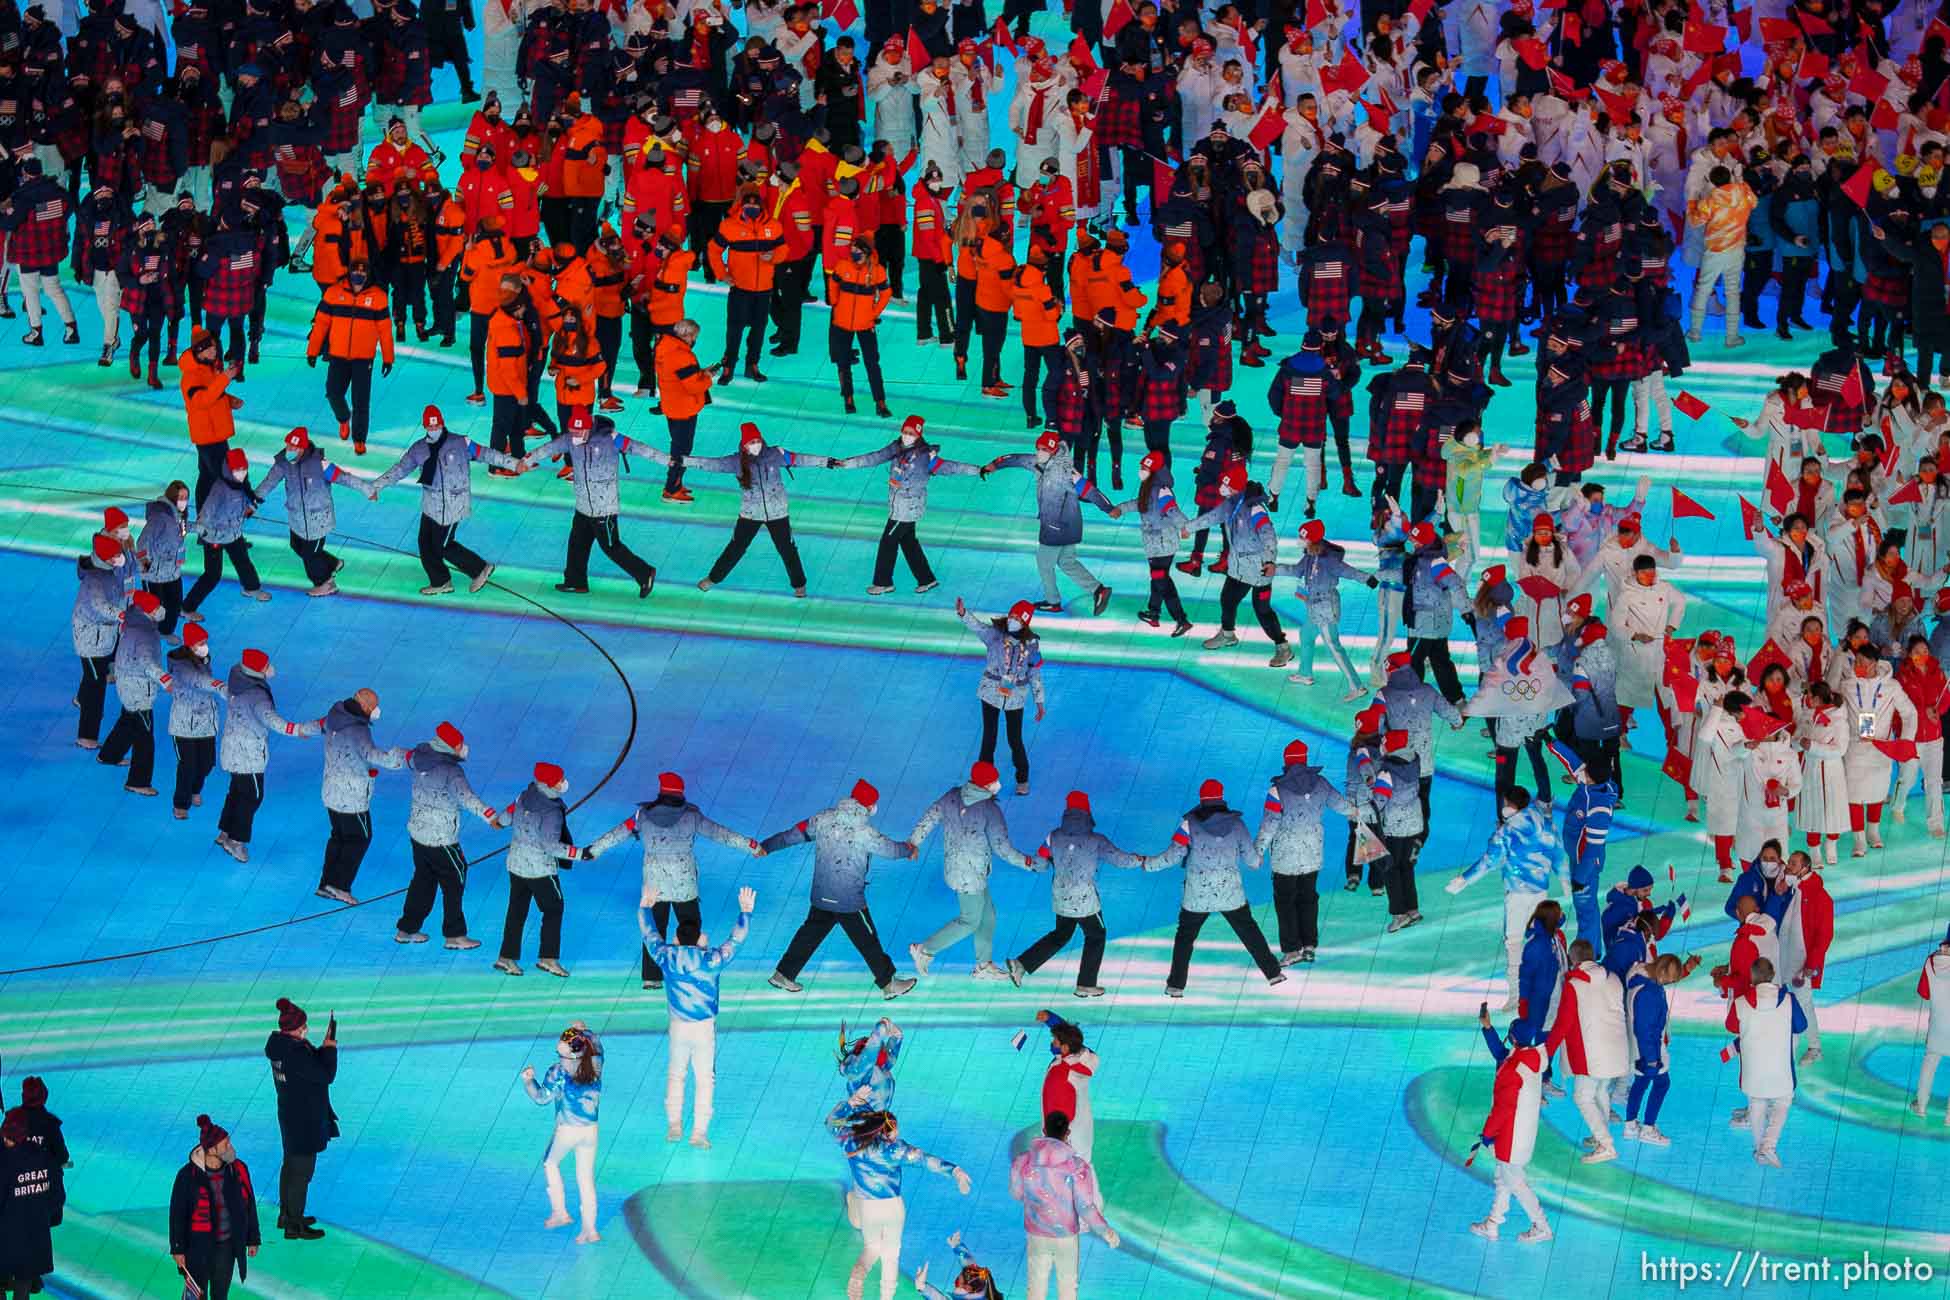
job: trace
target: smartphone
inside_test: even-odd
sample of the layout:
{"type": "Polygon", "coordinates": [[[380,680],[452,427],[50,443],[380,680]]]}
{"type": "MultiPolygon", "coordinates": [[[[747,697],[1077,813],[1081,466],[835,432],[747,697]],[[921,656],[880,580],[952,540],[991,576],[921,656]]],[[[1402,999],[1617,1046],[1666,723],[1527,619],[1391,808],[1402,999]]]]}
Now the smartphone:
{"type": "Polygon", "coordinates": [[[1488,1013],[1488,1001],[1484,1001],[1479,1004],[1479,1019],[1487,1017],[1488,1013]]]}

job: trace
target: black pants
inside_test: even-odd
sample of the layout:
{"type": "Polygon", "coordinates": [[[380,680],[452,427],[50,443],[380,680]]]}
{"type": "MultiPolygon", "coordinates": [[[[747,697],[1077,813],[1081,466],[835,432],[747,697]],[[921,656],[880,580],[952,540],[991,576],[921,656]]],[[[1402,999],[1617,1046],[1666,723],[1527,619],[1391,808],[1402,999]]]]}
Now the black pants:
{"type": "Polygon", "coordinates": [[[324,852],[320,881],[320,886],[350,891],[372,838],[370,812],[343,812],[327,809],[330,829],[324,852]]]}
{"type": "Polygon", "coordinates": [[[1122,185],[1127,223],[1135,221],[1137,210],[1137,197],[1140,187],[1151,190],[1153,211],[1156,209],[1156,176],[1153,163],[1148,154],[1139,149],[1126,147],[1121,150],[1122,185]]]}
{"type": "Polygon", "coordinates": [[[162,606],[164,616],[158,625],[160,633],[165,637],[173,634],[177,626],[181,613],[183,598],[182,581],[180,577],[166,581],[149,581],[144,583],[145,588],[158,599],[162,606]]]}
{"type": "Polygon", "coordinates": [[[264,788],[264,773],[232,773],[218,824],[219,832],[240,844],[248,844],[253,830],[255,815],[263,800],[264,788]]]}
{"type": "Polygon", "coordinates": [[[196,445],[197,471],[193,494],[193,506],[200,511],[211,488],[224,475],[230,445],[228,440],[196,445]]]}
{"type": "MultiPolygon", "coordinates": [[[[692,899],[679,902],[659,901],[650,908],[651,919],[660,939],[669,937],[668,924],[674,911],[677,923],[676,942],[681,945],[694,943],[702,931],[701,911],[698,900],[692,899]]],[[[653,959],[646,944],[641,950],[641,976],[644,982],[661,981],[665,974],[653,959]]]]}
{"type": "Polygon", "coordinates": [[[1029,761],[1023,738],[1024,708],[1001,709],[985,701],[981,703],[982,721],[982,739],[980,761],[993,764],[998,738],[998,718],[1006,717],[1006,729],[1017,782],[1026,783],[1029,779],[1029,761]]]}
{"type": "Polygon", "coordinates": [[[1042,411],[1053,412],[1055,391],[1059,381],[1062,352],[1057,345],[1033,347],[1025,345],[1021,396],[1026,418],[1032,422],[1039,421],[1039,395],[1042,411]],[[1044,382],[1039,386],[1039,374],[1044,376],[1044,382]]]}
{"type": "Polygon", "coordinates": [[[1253,587],[1228,573],[1221,590],[1222,629],[1229,631],[1234,630],[1239,605],[1250,594],[1252,609],[1260,625],[1271,640],[1277,644],[1285,644],[1286,638],[1278,617],[1271,604],[1271,586],[1253,587]]]}
{"type": "Polygon", "coordinates": [[[315,1172],[317,1153],[298,1154],[286,1150],[279,1174],[279,1201],[281,1218],[288,1232],[303,1228],[306,1216],[309,1184],[315,1172]]]}
{"type": "Polygon", "coordinates": [[[1453,704],[1460,704],[1465,697],[1451,655],[1447,639],[1442,637],[1411,637],[1409,641],[1411,664],[1419,679],[1427,681],[1428,672],[1433,672],[1436,686],[1440,693],[1453,704]]]}
{"type": "Polygon", "coordinates": [[[876,986],[884,988],[896,977],[894,964],[882,947],[869,910],[864,907],[856,912],[835,912],[811,906],[805,920],[795,933],[776,968],[777,973],[789,980],[795,979],[835,926],[839,926],[866,962],[876,986]]]}
{"type": "Polygon", "coordinates": [[[144,311],[131,314],[133,329],[131,347],[131,359],[137,358],[146,345],[149,353],[148,368],[152,374],[157,370],[167,317],[160,294],[152,291],[146,297],[144,311]]]}
{"type": "Polygon", "coordinates": [[[1773,255],[1771,251],[1749,252],[1744,255],[1743,280],[1741,304],[1743,322],[1753,328],[1763,328],[1765,323],[1759,319],[1758,310],[1763,289],[1771,282],[1773,273],[1773,255]]]}
{"type": "Polygon", "coordinates": [[[427,306],[428,268],[425,261],[399,263],[394,271],[390,305],[397,335],[402,334],[410,314],[419,336],[426,336],[428,317],[427,306]]]}
{"type": "Polygon", "coordinates": [[[683,419],[667,418],[669,437],[669,453],[673,463],[667,469],[664,492],[674,492],[683,486],[683,469],[681,458],[689,455],[694,445],[698,417],[692,416],[683,419]]]}
{"type": "Polygon", "coordinates": [[[109,675],[113,661],[113,655],[81,657],[81,673],[76,695],[79,711],[77,739],[91,741],[99,739],[109,675]]]}
{"type": "Polygon", "coordinates": [[[454,263],[433,273],[431,289],[433,332],[438,335],[444,345],[451,345],[454,339],[457,315],[456,291],[458,264],[457,258],[454,263]]]}
{"type": "Polygon", "coordinates": [[[1099,913],[1088,917],[1058,916],[1052,929],[1039,938],[1022,953],[1018,960],[1025,970],[1033,973],[1068,944],[1073,934],[1081,928],[1084,944],[1076,982],[1079,988],[1096,987],[1106,943],[1106,928],[1099,913]]]}
{"type": "Polygon", "coordinates": [[[916,522],[889,519],[885,525],[877,550],[872,585],[888,587],[892,584],[896,551],[904,557],[918,585],[932,584],[936,579],[918,539],[916,522]]]}
{"type": "Polygon", "coordinates": [[[491,320],[491,314],[470,312],[469,346],[474,386],[472,390],[474,394],[484,394],[485,348],[491,320]]]}
{"type": "Polygon", "coordinates": [[[592,546],[600,546],[604,554],[641,586],[654,579],[655,569],[621,542],[616,516],[593,517],[577,511],[573,515],[563,581],[569,586],[586,587],[588,582],[588,562],[592,546]]]}
{"type": "MultiPolygon", "coordinates": [[[[769,302],[769,316],[776,333],[776,345],[784,355],[796,352],[801,339],[804,301],[811,278],[814,253],[779,267],[775,277],[775,286],[769,302]]],[[[758,344],[755,338],[747,358],[747,366],[755,366],[758,344]]],[[[762,332],[762,319],[753,329],[762,332]]]]}
{"type": "MultiPolygon", "coordinates": [[[[1520,747],[1529,757],[1537,799],[1549,802],[1552,789],[1549,780],[1549,771],[1543,756],[1546,733],[1540,732],[1525,739],[1520,747]]],[[[1517,770],[1518,746],[1506,747],[1498,745],[1494,751],[1495,773],[1495,789],[1499,798],[1518,787],[1517,770]]]]}
{"type": "Polygon", "coordinates": [[[969,339],[975,327],[977,312],[975,305],[975,293],[976,283],[974,279],[957,276],[954,285],[954,339],[953,354],[958,361],[965,363],[969,349],[969,339]]]}
{"type": "MultiPolygon", "coordinates": [[[[1344,854],[1345,876],[1350,885],[1358,886],[1362,877],[1362,867],[1353,860],[1356,837],[1351,824],[1344,854]]],[[[1367,863],[1367,882],[1372,891],[1384,888],[1384,876],[1387,860],[1379,858],[1367,863]]]]}
{"type": "Polygon", "coordinates": [[[491,396],[491,429],[490,444],[493,449],[520,459],[525,453],[525,434],[530,404],[517,397],[498,393],[491,396]]]}
{"type": "Polygon", "coordinates": [[[1372,500],[1376,506],[1382,506],[1386,497],[1393,497],[1399,501],[1407,466],[1403,464],[1376,464],[1371,488],[1372,500]]]}
{"type": "Polygon", "coordinates": [[[594,329],[595,340],[604,362],[604,369],[599,379],[598,392],[600,397],[606,398],[612,395],[616,368],[622,340],[622,316],[599,316],[595,318],[594,329]]]}
{"type": "Polygon", "coordinates": [[[422,513],[419,521],[418,550],[430,586],[439,586],[450,582],[449,564],[459,569],[470,578],[478,576],[485,567],[485,560],[456,540],[458,524],[440,525],[422,513]]]}
{"type": "Polygon", "coordinates": [[[202,547],[204,568],[184,600],[183,609],[194,613],[203,601],[218,584],[222,576],[224,559],[227,555],[237,573],[240,585],[246,593],[256,592],[261,585],[258,574],[250,557],[247,544],[242,537],[219,546],[204,543],[202,547]]]}
{"type": "Polygon", "coordinates": [[[538,958],[552,961],[559,957],[564,900],[558,877],[523,877],[510,872],[508,876],[509,893],[499,957],[513,962],[519,958],[529,904],[533,902],[541,917],[538,958]]]}
{"type": "Polygon", "coordinates": [[[445,938],[464,936],[467,930],[462,904],[468,865],[457,844],[433,846],[410,840],[413,869],[397,928],[400,932],[415,933],[428,916],[438,891],[443,910],[442,933],[445,938]]]}
{"type": "Polygon", "coordinates": [[[785,568],[789,583],[795,591],[806,586],[806,579],[797,546],[792,537],[789,518],[760,521],[741,517],[736,521],[731,537],[710,570],[708,578],[714,584],[724,581],[742,558],[761,528],[768,532],[785,568]]]}
{"type": "Polygon", "coordinates": [[[918,259],[919,288],[916,303],[917,337],[923,342],[933,337],[953,338],[955,326],[947,280],[947,263],[918,259]]]}
{"type": "Polygon", "coordinates": [[[728,201],[720,202],[695,201],[691,206],[688,222],[691,251],[695,254],[696,265],[702,269],[706,283],[717,283],[717,278],[710,266],[707,247],[717,233],[731,206],[728,201]]]}
{"type": "Polygon", "coordinates": [[[328,357],[325,391],[327,401],[336,419],[342,424],[350,423],[355,444],[364,444],[369,425],[370,401],[373,366],[371,360],[355,361],[328,357]]]}
{"type": "Polygon", "coordinates": [[[571,200],[565,197],[542,197],[538,202],[539,215],[545,234],[551,247],[571,240],[572,216],[570,208],[571,200]]]}
{"type": "Polygon", "coordinates": [[[206,1300],[228,1300],[232,1282],[235,1277],[239,1243],[238,1229],[233,1225],[231,1236],[212,1243],[207,1254],[185,1256],[187,1260],[201,1263],[204,1267],[200,1269],[192,1267],[190,1274],[206,1300]]]}
{"type": "Polygon", "coordinates": [[[749,369],[755,369],[764,339],[765,324],[773,293],[732,288],[728,294],[726,306],[726,337],[722,365],[726,368],[734,367],[742,339],[744,351],[744,364],[749,369]]]}
{"type": "Polygon", "coordinates": [[[1155,617],[1161,606],[1178,624],[1189,623],[1172,574],[1172,556],[1148,559],[1150,580],[1149,597],[1146,612],[1155,617]]]}
{"type": "Polygon", "coordinates": [[[299,557],[308,581],[316,588],[334,575],[338,566],[338,560],[325,549],[326,538],[306,539],[292,532],[289,537],[290,548],[299,557]]]}
{"type": "Polygon", "coordinates": [[[906,261],[905,224],[899,221],[877,227],[873,239],[875,250],[887,275],[891,294],[896,301],[905,299],[904,274],[906,261]]]}
{"type": "MultiPolygon", "coordinates": [[[[1221,913],[1262,974],[1269,980],[1280,974],[1280,967],[1249,907],[1240,907],[1221,913]]],[[[1211,914],[1181,909],[1174,938],[1170,970],[1167,980],[1168,987],[1183,990],[1186,986],[1190,960],[1198,935],[1211,914]]]]}
{"type": "Polygon", "coordinates": [[[1317,872],[1293,875],[1273,874],[1273,896],[1278,929],[1279,947],[1283,953],[1292,953],[1304,948],[1317,947],[1319,942],[1317,872]]]}
{"type": "Polygon", "coordinates": [[[1418,909],[1418,896],[1414,871],[1423,840],[1422,836],[1383,836],[1389,854],[1386,884],[1389,911],[1391,916],[1401,916],[1418,909]]]}
{"type": "Polygon", "coordinates": [[[1009,317],[1006,312],[977,309],[977,325],[982,347],[982,385],[988,388],[1002,383],[1001,358],[1009,317]]]}
{"type": "Polygon", "coordinates": [[[886,404],[885,387],[876,332],[872,330],[853,332],[829,325],[829,355],[838,369],[840,394],[850,402],[854,395],[852,360],[856,348],[865,367],[871,394],[877,406],[886,404]]]}
{"type": "Polygon", "coordinates": [[[173,807],[179,811],[187,812],[201,793],[206,780],[215,765],[216,737],[173,737],[172,742],[176,757],[176,775],[173,794],[173,807]]]}
{"type": "Polygon", "coordinates": [[[118,764],[126,754],[129,759],[129,769],[124,785],[131,788],[152,787],[155,749],[153,710],[133,710],[123,707],[98,753],[98,760],[109,765],[118,764]]]}

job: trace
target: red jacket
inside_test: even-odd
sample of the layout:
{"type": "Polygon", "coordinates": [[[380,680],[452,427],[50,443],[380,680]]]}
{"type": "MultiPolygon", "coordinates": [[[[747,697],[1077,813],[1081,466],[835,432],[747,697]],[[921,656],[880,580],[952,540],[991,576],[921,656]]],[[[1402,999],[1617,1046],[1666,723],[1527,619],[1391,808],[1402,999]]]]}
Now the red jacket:
{"type": "Polygon", "coordinates": [[[1950,680],[1933,656],[1920,669],[1906,655],[1896,670],[1895,679],[1915,707],[1917,718],[1917,733],[1912,739],[1919,743],[1941,740],[1943,734],[1940,716],[1950,701],[1950,680]]]}
{"type": "Polygon", "coordinates": [[[671,169],[646,168],[638,168],[625,190],[622,207],[622,234],[627,246],[634,248],[641,237],[637,232],[638,218],[648,217],[650,230],[654,232],[674,226],[683,228],[688,222],[689,202],[682,178],[671,169]]]}
{"type": "Polygon", "coordinates": [[[824,225],[825,204],[833,197],[838,159],[815,141],[806,145],[799,159],[800,171],[797,183],[809,192],[808,201],[813,224],[817,226],[824,225]]]}
{"type": "Polygon", "coordinates": [[[540,230],[539,193],[540,173],[525,174],[519,169],[510,168],[508,172],[509,185],[512,192],[512,199],[505,218],[505,232],[512,238],[519,240],[533,238],[540,230]]]}
{"type": "Polygon", "coordinates": [[[785,245],[785,261],[796,261],[809,255],[813,249],[817,223],[814,193],[802,171],[800,177],[784,195],[777,205],[776,218],[782,226],[785,245]]]}
{"type": "Polygon", "coordinates": [[[866,221],[861,210],[862,200],[841,195],[837,195],[826,204],[826,218],[823,228],[823,255],[828,266],[845,260],[848,250],[856,237],[871,236],[873,228],[866,221]]]}
{"type": "Polygon", "coordinates": [[[1543,1056],[1535,1046],[1515,1047],[1500,1064],[1494,1077],[1492,1108],[1481,1129],[1481,1136],[1492,1145],[1496,1159],[1508,1162],[1513,1153],[1519,1099],[1525,1082],[1524,1071],[1536,1077],[1543,1072],[1543,1056]]]}
{"type": "Polygon", "coordinates": [[[737,183],[737,168],[743,154],[743,142],[736,133],[728,129],[717,132],[701,131],[695,133],[688,166],[688,177],[691,197],[697,202],[728,204],[735,198],[737,183]]]}
{"type": "Polygon", "coordinates": [[[914,191],[910,244],[915,259],[946,265],[950,261],[951,245],[943,203],[922,186],[914,191]]]}
{"type": "Polygon", "coordinates": [[[1791,905],[1790,916],[1798,909],[1802,944],[1805,953],[1804,968],[1808,974],[1808,982],[1818,990],[1822,985],[1822,972],[1834,932],[1834,903],[1819,873],[1812,870],[1794,882],[1795,902],[1791,905]]]}

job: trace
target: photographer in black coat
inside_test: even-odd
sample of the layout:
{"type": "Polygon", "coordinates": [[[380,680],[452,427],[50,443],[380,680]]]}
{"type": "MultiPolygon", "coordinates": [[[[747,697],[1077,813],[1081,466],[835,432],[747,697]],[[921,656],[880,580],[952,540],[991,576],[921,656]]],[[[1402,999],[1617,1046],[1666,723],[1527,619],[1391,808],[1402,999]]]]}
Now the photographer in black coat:
{"type": "Polygon", "coordinates": [[[278,999],[278,1029],[269,1036],[264,1051],[272,1066],[284,1155],[279,1177],[279,1225],[287,1239],[315,1240],[326,1235],[305,1212],[308,1189],[319,1153],[340,1133],[329,1099],[329,1087],[335,1078],[337,1065],[336,1020],[331,1018],[322,1045],[309,1043],[307,1014],[289,1000],[278,999]]]}
{"type": "Polygon", "coordinates": [[[247,1166],[238,1158],[226,1130],[214,1124],[208,1115],[198,1115],[199,1139],[173,1181],[169,1213],[169,1250],[179,1270],[209,1300],[227,1300],[233,1275],[241,1282],[247,1277],[247,1260],[257,1254],[261,1241],[254,1187],[247,1166]]]}

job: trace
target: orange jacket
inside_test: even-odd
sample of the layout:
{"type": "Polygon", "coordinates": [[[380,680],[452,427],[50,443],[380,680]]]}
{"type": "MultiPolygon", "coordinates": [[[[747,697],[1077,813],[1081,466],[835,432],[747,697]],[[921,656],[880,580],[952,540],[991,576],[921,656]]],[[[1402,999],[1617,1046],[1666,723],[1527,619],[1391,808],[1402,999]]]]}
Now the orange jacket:
{"type": "Polygon", "coordinates": [[[1189,323],[1192,288],[1189,276],[1182,264],[1175,266],[1164,266],[1157,284],[1157,300],[1151,319],[1155,322],[1172,324],[1178,333],[1189,323]]]}
{"type": "Polygon", "coordinates": [[[1062,305],[1051,293],[1044,270],[1032,264],[1022,264],[1011,278],[1013,313],[1021,325],[1022,344],[1026,348],[1053,346],[1059,342],[1062,305]]]}
{"type": "Polygon", "coordinates": [[[713,379],[711,372],[701,367],[692,348],[672,333],[659,338],[655,348],[654,359],[662,412],[670,421],[693,418],[708,401],[713,379]]]}
{"type": "Polygon", "coordinates": [[[594,114],[585,113],[577,118],[556,146],[562,165],[563,198],[600,198],[604,192],[606,176],[607,151],[603,143],[603,125],[594,114]]]}
{"type": "Polygon", "coordinates": [[[1007,246],[992,236],[988,236],[982,241],[976,262],[976,305],[979,310],[996,312],[1006,311],[1011,307],[1013,298],[1010,276],[1016,264],[1007,246]]]}
{"type": "Polygon", "coordinates": [[[535,310],[535,316],[540,325],[543,337],[536,342],[538,347],[545,346],[559,328],[562,314],[561,306],[555,297],[552,274],[537,269],[531,265],[523,265],[519,271],[535,310]]]}
{"type": "Polygon", "coordinates": [[[1133,285],[1131,277],[1121,258],[1109,249],[1101,248],[1092,252],[1085,260],[1085,272],[1091,284],[1093,315],[1107,308],[1114,313],[1114,327],[1128,331],[1136,329],[1136,310],[1147,302],[1147,296],[1133,285]]]}
{"type": "Polygon", "coordinates": [[[466,250],[458,278],[468,286],[468,309],[475,315],[490,315],[500,307],[500,281],[502,276],[520,264],[512,239],[498,237],[478,237],[466,250]]]}
{"type": "Polygon", "coordinates": [[[1067,265],[1067,285],[1073,320],[1080,322],[1093,322],[1097,312],[1106,303],[1100,278],[1093,272],[1091,261],[1097,251],[1085,252],[1080,250],[1070,256],[1067,265]]]}
{"type": "Polygon", "coordinates": [[[504,310],[498,310],[491,316],[486,342],[486,380],[488,391],[498,396],[507,396],[523,402],[529,401],[528,374],[531,347],[527,332],[518,318],[504,310]]]}
{"type": "Polygon", "coordinates": [[[707,251],[714,274],[739,290],[769,293],[774,282],[774,261],[784,249],[783,228],[777,220],[763,217],[753,220],[739,214],[724,218],[707,251]]]}
{"type": "Polygon", "coordinates": [[[341,280],[351,262],[368,259],[368,251],[363,224],[356,221],[349,226],[338,213],[334,204],[327,202],[319,206],[313,218],[315,236],[312,249],[312,275],[321,290],[341,280]]]}
{"type": "Polygon", "coordinates": [[[832,310],[832,324],[838,329],[852,333],[871,332],[892,296],[887,275],[878,258],[870,256],[863,262],[855,262],[850,257],[834,264],[827,276],[828,300],[832,310]]]}
{"type": "Polygon", "coordinates": [[[387,293],[375,283],[356,291],[344,280],[326,290],[314,315],[308,342],[308,357],[328,356],[333,359],[370,362],[376,349],[389,367],[394,361],[394,342],[387,293]]]}
{"type": "Polygon", "coordinates": [[[564,406],[592,406],[598,398],[598,384],[605,368],[605,361],[591,334],[586,328],[578,338],[565,332],[557,335],[552,364],[557,402],[564,406]]]}
{"type": "Polygon", "coordinates": [[[625,311],[624,291],[627,273],[626,264],[621,260],[613,260],[593,243],[582,260],[582,268],[589,281],[591,297],[597,317],[606,319],[623,317],[625,311]]]}
{"type": "Polygon", "coordinates": [[[436,267],[443,270],[455,264],[465,248],[466,219],[465,212],[459,203],[449,197],[433,216],[432,228],[436,267]]]}
{"type": "Polygon", "coordinates": [[[572,307],[580,314],[585,322],[593,325],[595,313],[595,293],[586,257],[577,257],[563,265],[556,274],[554,294],[564,308],[572,307]]]}
{"type": "Polygon", "coordinates": [[[232,377],[221,360],[214,366],[205,366],[194,357],[193,350],[186,349],[178,358],[180,386],[185,406],[191,442],[198,446],[224,442],[234,436],[234,418],[227,389],[232,377]]]}
{"type": "Polygon", "coordinates": [[[689,273],[695,262],[695,253],[680,247],[662,260],[649,284],[648,309],[652,324],[667,327],[675,324],[684,318],[685,302],[689,273]]]}

